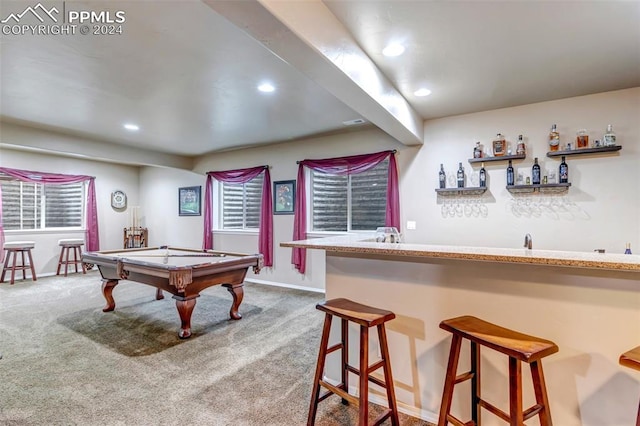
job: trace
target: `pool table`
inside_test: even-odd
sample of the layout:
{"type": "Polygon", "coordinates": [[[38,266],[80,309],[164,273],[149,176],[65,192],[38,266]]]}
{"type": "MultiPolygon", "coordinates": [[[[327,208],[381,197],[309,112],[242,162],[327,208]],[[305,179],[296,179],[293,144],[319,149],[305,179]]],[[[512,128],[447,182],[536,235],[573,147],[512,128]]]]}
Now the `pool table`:
{"type": "Polygon", "coordinates": [[[238,310],[243,298],[243,282],[249,267],[257,274],[263,266],[263,256],[259,254],[246,254],[163,246],[159,247],[89,252],[83,253],[83,262],[97,265],[102,277],[102,291],[107,303],[102,311],[107,312],[115,310],[115,301],[113,297],[113,290],[121,280],[129,280],[156,287],[156,299],[163,299],[163,290],[173,294],[181,321],[180,338],[187,338],[191,336],[191,316],[201,291],[214,285],[222,285],[231,293],[233,300],[230,311],[230,318],[236,320],[242,318],[238,310]]]}

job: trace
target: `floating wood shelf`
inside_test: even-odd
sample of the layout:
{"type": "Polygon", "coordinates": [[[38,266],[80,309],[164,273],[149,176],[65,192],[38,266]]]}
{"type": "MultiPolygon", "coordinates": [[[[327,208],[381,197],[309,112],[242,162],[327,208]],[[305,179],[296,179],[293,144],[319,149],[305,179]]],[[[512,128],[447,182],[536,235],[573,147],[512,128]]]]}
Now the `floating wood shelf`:
{"type": "Polygon", "coordinates": [[[613,152],[621,150],[622,146],[617,145],[611,146],[592,148],[578,148],[570,150],[560,151],[553,151],[547,152],[547,157],[569,156],[573,155],[590,154],[610,152],[613,152]]]}
{"type": "Polygon", "coordinates": [[[463,188],[436,188],[435,191],[440,195],[446,196],[457,195],[482,195],[488,189],[485,187],[465,187],[463,188]]]}
{"type": "Polygon", "coordinates": [[[571,184],[572,183],[560,183],[556,184],[544,184],[522,185],[511,185],[505,186],[507,190],[512,193],[531,193],[535,192],[546,193],[558,193],[567,191],[571,184]]]}
{"type": "Polygon", "coordinates": [[[503,161],[514,160],[525,159],[527,154],[520,154],[518,155],[514,155],[496,156],[492,157],[474,158],[469,159],[468,162],[472,164],[475,163],[490,162],[503,161]]]}

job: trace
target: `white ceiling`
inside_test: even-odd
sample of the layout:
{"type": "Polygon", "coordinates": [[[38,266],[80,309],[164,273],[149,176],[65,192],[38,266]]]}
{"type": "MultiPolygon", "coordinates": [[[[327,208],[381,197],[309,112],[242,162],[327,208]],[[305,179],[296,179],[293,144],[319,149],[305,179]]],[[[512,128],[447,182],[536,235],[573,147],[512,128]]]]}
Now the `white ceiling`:
{"type": "MultiPolygon", "coordinates": [[[[65,7],[126,12],[122,35],[1,35],[0,116],[3,120],[165,153],[194,155],[345,130],[342,121],[363,118],[405,143],[420,143],[421,120],[632,87],[640,86],[640,2],[636,1],[388,1],[319,0],[297,1],[268,0],[236,2],[186,0],[180,1],[102,1],[66,2],[65,7]],[[375,89],[359,80],[365,73],[344,69],[336,58],[344,60],[345,52],[355,53],[376,79],[375,89]],[[386,58],[380,52],[389,41],[402,41],[407,49],[401,57],[386,58]],[[277,90],[267,95],[255,89],[263,81],[271,81],[277,90]],[[423,85],[433,91],[431,97],[417,98],[412,92],[423,85]],[[132,134],[121,126],[128,121],[140,125],[141,130],[132,134]],[[393,97],[396,107],[384,103],[393,97]]],[[[35,5],[37,1],[2,2],[1,19],[35,5]]],[[[62,2],[43,1],[45,7],[62,6],[62,2]]]]}

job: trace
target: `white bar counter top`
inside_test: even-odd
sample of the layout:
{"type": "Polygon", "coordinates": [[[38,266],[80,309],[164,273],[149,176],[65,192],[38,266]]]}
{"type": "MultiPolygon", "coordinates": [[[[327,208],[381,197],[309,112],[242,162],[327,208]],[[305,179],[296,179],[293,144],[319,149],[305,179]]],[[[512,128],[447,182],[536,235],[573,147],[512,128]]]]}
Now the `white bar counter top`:
{"type": "Polygon", "coordinates": [[[531,249],[521,248],[501,248],[435,245],[408,243],[377,243],[373,234],[360,234],[320,238],[280,243],[282,247],[293,247],[325,250],[331,252],[395,256],[419,258],[431,258],[529,264],[594,269],[640,272],[640,255],[631,255],[606,253],[531,249]]]}

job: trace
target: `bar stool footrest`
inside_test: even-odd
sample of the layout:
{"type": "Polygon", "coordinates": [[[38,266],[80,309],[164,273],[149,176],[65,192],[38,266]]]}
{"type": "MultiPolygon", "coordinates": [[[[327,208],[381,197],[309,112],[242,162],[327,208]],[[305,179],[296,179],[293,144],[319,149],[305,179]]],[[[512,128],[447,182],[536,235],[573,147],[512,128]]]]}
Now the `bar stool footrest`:
{"type": "Polygon", "coordinates": [[[324,398],[318,398],[318,402],[327,397],[332,394],[339,396],[343,399],[348,401],[352,404],[359,405],[359,400],[354,396],[348,393],[344,388],[332,385],[324,381],[320,381],[320,385],[326,388],[329,392],[325,395],[323,395],[324,398]]]}
{"type": "Polygon", "coordinates": [[[385,420],[391,416],[392,412],[392,410],[390,409],[386,409],[385,412],[381,413],[375,420],[373,424],[373,426],[376,426],[382,424],[385,420]]]}
{"type": "Polygon", "coordinates": [[[484,400],[479,398],[478,400],[478,404],[483,408],[504,420],[504,421],[509,422],[510,422],[510,416],[506,413],[500,409],[488,402],[484,400]]]}
{"type": "Polygon", "coordinates": [[[447,417],[447,421],[451,423],[455,426],[476,426],[475,422],[471,421],[465,423],[458,419],[454,416],[448,413],[447,417]]]}

